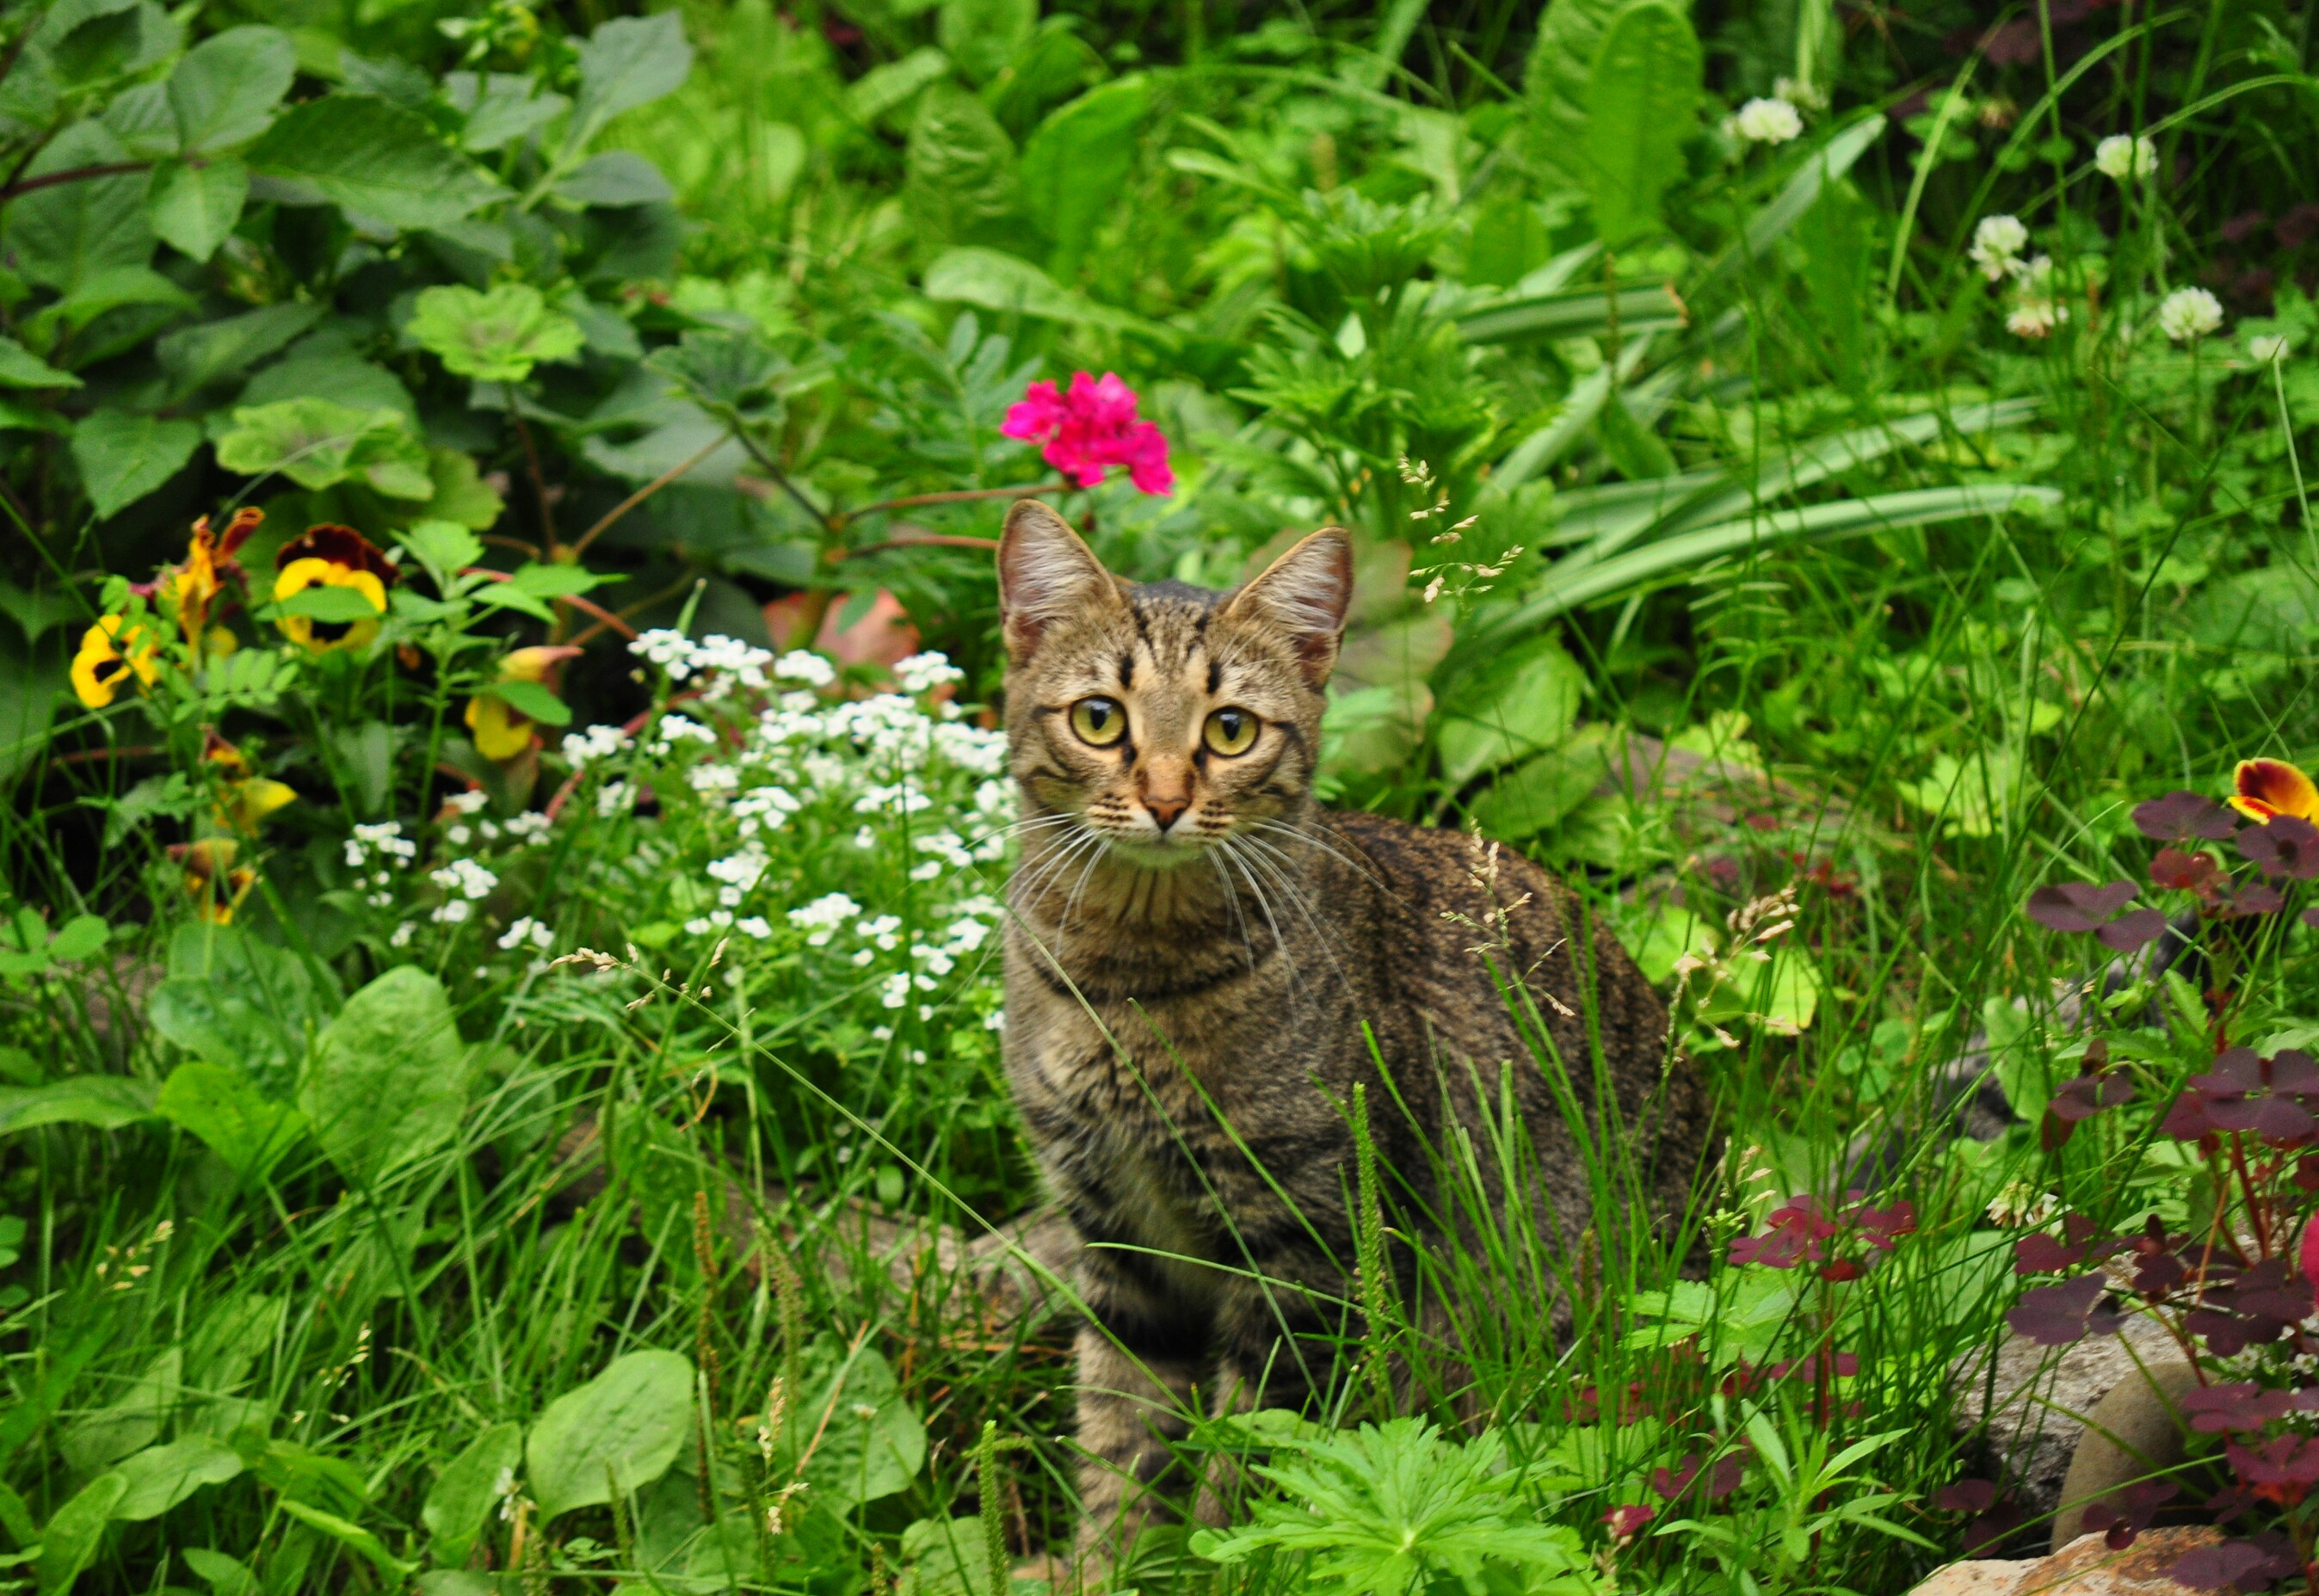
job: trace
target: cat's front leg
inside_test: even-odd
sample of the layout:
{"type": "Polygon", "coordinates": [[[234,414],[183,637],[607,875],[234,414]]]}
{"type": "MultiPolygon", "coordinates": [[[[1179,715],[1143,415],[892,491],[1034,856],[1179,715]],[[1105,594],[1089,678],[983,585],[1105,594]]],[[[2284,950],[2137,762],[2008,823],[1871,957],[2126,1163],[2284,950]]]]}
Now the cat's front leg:
{"type": "Polygon", "coordinates": [[[1176,1445],[1187,1435],[1208,1356],[1211,1327],[1205,1313],[1142,1280],[1135,1254],[1084,1252],[1079,1285],[1090,1316],[1077,1339],[1082,1522],[1076,1550],[1078,1570],[1087,1591],[1100,1590],[1110,1565],[1129,1552],[1141,1530],[1156,1517],[1172,1517],[1170,1499],[1183,1496],[1191,1481],[1178,1465],[1176,1445]]]}
{"type": "MultiPolygon", "coordinates": [[[[1237,1281],[1220,1311],[1217,1330],[1217,1362],[1210,1409],[1215,1419],[1271,1408],[1307,1413],[1316,1392],[1325,1392],[1336,1379],[1336,1341],[1345,1339],[1344,1312],[1331,1308],[1322,1297],[1294,1283],[1291,1269],[1283,1262],[1268,1272],[1259,1266],[1256,1278],[1237,1281]]],[[[1235,1453],[1220,1447],[1209,1454],[1195,1508],[1196,1521],[1218,1528],[1228,1523],[1241,1492],[1241,1466],[1235,1453]]]]}

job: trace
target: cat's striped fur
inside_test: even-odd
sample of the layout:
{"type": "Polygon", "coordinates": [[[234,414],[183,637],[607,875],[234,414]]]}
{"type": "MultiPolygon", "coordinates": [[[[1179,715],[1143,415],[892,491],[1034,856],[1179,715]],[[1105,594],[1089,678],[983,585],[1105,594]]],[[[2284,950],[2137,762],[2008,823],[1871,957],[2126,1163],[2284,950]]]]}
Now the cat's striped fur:
{"type": "Polygon", "coordinates": [[[1464,835],[1318,807],[1311,795],[1327,681],[1350,595],[1349,546],[1341,531],[1317,532],[1234,593],[1114,580],[1052,510],[1027,500],[1010,512],[999,556],[1013,772],[1021,789],[1024,843],[1006,949],[1007,1068],[1025,1128],[1083,1242],[1077,1283],[1092,1316],[1077,1339],[1087,1552],[1094,1564],[1184,1482],[1167,1478],[1184,1411],[1297,1405],[1325,1381],[1353,1286],[1351,1092],[1365,1082],[1383,1163],[1399,1186],[1398,1225],[1423,1225],[1428,1144],[1455,1123],[1484,1146],[1505,1070],[1535,1150],[1535,1222],[1566,1245],[1588,1229],[1681,1215],[1710,1139],[1707,1099],[1688,1063],[1670,1052],[1663,1005],[1608,935],[1579,935],[1575,899],[1527,861],[1464,835]],[[1501,977],[1520,975],[1583,1103],[1606,1090],[1645,1177],[1644,1213],[1596,1214],[1580,1147],[1511,1010],[1501,977]],[[1254,717],[1254,741],[1232,755],[1203,739],[1208,717],[1227,709],[1254,717]]]}

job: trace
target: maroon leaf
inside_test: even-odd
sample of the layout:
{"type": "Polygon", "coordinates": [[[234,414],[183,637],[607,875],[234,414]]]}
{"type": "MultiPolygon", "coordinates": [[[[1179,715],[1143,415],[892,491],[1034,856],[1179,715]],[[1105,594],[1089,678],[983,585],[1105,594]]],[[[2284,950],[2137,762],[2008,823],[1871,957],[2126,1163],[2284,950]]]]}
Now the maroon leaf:
{"type": "Polygon", "coordinates": [[[2071,933],[2095,931],[2118,909],[2135,897],[2138,889],[2129,881],[2119,880],[2100,888],[2086,883],[2068,883],[2041,887],[2032,891],[2026,909],[2031,920],[2051,930],[2071,933]]]}
{"type": "Polygon", "coordinates": [[[2319,829],[2304,818],[2278,815],[2261,825],[2242,830],[2237,839],[2240,851],[2268,876],[2301,879],[2319,879],[2319,829]]]}
{"type": "Polygon", "coordinates": [[[2194,891],[2203,897],[2211,896],[2215,884],[2224,877],[2221,867],[2212,856],[2204,852],[2188,853],[2171,847],[2162,849],[2151,864],[2149,874],[2152,884],[2165,889],[2194,891]]]}
{"type": "Polygon", "coordinates": [[[2193,1429],[2203,1433],[2254,1432],[2285,1415],[2292,1408],[2290,1394],[2283,1391],[2265,1391],[2251,1381],[2216,1384],[2192,1390],[2181,1396],[2179,1404],[2193,1429]]]}
{"type": "Polygon", "coordinates": [[[2089,1249],[2083,1246],[2066,1247],[2051,1236],[2039,1231],[2024,1237],[2016,1242],[2017,1259],[2015,1268],[2017,1275],[2056,1274],[2075,1267],[2083,1261],[2089,1249]]]}
{"type": "Polygon", "coordinates": [[[2145,836],[2168,843],[2197,840],[2219,840],[2230,837],[2237,823],[2229,810],[2200,794],[2179,789],[2135,807],[2132,818],[2145,836]]]}
{"type": "Polygon", "coordinates": [[[2134,952],[2165,932],[2168,919],[2163,912],[2155,908],[2146,908],[2129,913],[2098,928],[2097,936],[2103,944],[2119,952],[2134,952]]]}
{"type": "Polygon", "coordinates": [[[2259,1591],[2296,1571],[2296,1562],[2282,1537],[2268,1534],[2250,1539],[2228,1541],[2217,1546],[2193,1549],[2176,1561],[2167,1573],[2177,1582],[2197,1590],[2219,1590],[2228,1587],[2242,1591],[2259,1591]]]}
{"type": "Polygon", "coordinates": [[[2057,1285],[2030,1289],[2006,1316],[2009,1327],[2040,1346],[2061,1346],[2073,1343],[2088,1334],[2114,1334],[2124,1322],[2124,1314],[2098,1307],[2107,1288],[2104,1276],[2093,1274],[2057,1285]]]}

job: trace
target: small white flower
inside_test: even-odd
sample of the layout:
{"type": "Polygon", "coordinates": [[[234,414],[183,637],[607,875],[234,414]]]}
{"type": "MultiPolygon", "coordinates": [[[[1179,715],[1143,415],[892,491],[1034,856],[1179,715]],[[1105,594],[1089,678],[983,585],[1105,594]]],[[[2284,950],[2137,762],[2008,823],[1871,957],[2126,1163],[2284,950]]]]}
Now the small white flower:
{"type": "Polygon", "coordinates": [[[762,916],[751,916],[735,922],[735,929],[756,940],[767,940],[773,934],[773,926],[762,916]]]}
{"type": "Polygon", "coordinates": [[[397,925],[390,937],[390,945],[398,949],[406,946],[411,942],[417,928],[416,922],[405,922],[397,925]]]}
{"type": "Polygon", "coordinates": [[[596,811],[600,817],[609,817],[626,812],[634,806],[637,791],[627,781],[613,781],[607,784],[596,796],[596,811]]]}
{"type": "Polygon", "coordinates": [[[881,1005],[889,1009],[901,1009],[907,1002],[911,982],[909,973],[897,970],[885,978],[880,987],[881,1005]]]}
{"type": "Polygon", "coordinates": [[[474,789],[451,796],[445,800],[445,807],[461,816],[471,816],[489,803],[488,795],[480,789],[474,789]]]}
{"type": "Polygon", "coordinates": [[[596,724],[583,732],[566,735],[562,740],[561,752],[567,764],[576,771],[598,761],[617,755],[629,745],[630,739],[619,726],[596,724]]]}
{"type": "Polygon", "coordinates": [[[1005,1010],[994,1009],[985,1019],[984,1025],[986,1030],[996,1032],[1003,1030],[1006,1023],[1005,1010]]]}
{"type": "Polygon", "coordinates": [[[944,654],[930,651],[908,656],[897,662],[892,668],[897,681],[909,693],[922,693],[938,685],[964,681],[965,672],[952,664],[944,654]]]}
{"type": "Polygon", "coordinates": [[[2020,257],[2029,240],[2026,227],[2016,217],[2006,213],[1983,218],[1977,226],[1968,255],[1988,280],[1996,281],[2018,269],[2020,257]]]}
{"type": "Polygon", "coordinates": [[[2121,183],[2154,175],[2158,165],[2158,153],[2154,142],[2146,137],[2118,134],[2106,137],[2098,143],[2095,153],[2095,166],[2101,174],[2121,183]]]}
{"type": "Polygon", "coordinates": [[[832,892],[789,912],[787,916],[791,924],[808,931],[807,944],[816,947],[828,946],[837,926],[861,913],[861,906],[844,892],[832,892]]]}
{"type": "Polygon", "coordinates": [[[2041,338],[2050,335],[2060,319],[2060,308],[2054,302],[2045,299],[2023,300],[2009,311],[2006,324],[2008,331],[2024,338],[2041,338]]]}
{"type": "Polygon", "coordinates": [[[2175,290],[2161,302],[2157,314],[2158,326],[2167,338],[2178,343],[2197,338],[2219,329],[2224,321],[2223,307],[2212,293],[2203,288],[2186,288],[2175,290]]]}
{"type": "Polygon", "coordinates": [[[498,876],[470,859],[453,860],[447,866],[429,872],[429,879],[447,891],[456,891],[470,900],[480,900],[498,885],[498,876]]]}
{"type": "Polygon", "coordinates": [[[465,899],[453,899],[440,906],[430,914],[430,919],[438,924],[456,924],[467,920],[472,911],[472,905],[465,899]]]}
{"type": "Polygon", "coordinates": [[[835,669],[829,660],[808,650],[795,650],[781,655],[772,664],[772,673],[778,678],[806,682],[815,687],[828,686],[835,678],[835,669]]]}
{"type": "Polygon", "coordinates": [[[1746,142],[1776,145],[1794,140],[1802,133],[1802,120],[1795,106],[1785,99],[1758,97],[1748,101],[1725,124],[1731,135],[1746,142]]]}
{"type": "Polygon", "coordinates": [[[865,825],[859,828],[853,840],[856,848],[864,851],[869,851],[875,848],[877,842],[876,833],[869,825],[865,825]]]}
{"type": "Polygon", "coordinates": [[[2284,359],[2289,351],[2289,340],[2282,335],[2260,335],[2251,339],[2248,346],[2251,357],[2259,365],[2274,365],[2284,359]]]}

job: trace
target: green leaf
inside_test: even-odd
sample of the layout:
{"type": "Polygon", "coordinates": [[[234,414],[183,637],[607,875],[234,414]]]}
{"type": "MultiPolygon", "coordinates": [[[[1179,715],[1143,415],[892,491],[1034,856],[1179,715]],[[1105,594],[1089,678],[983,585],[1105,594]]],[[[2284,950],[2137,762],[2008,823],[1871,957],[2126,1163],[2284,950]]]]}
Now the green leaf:
{"type": "Polygon", "coordinates": [[[230,1481],[243,1472],[243,1459],[231,1447],[210,1435],[192,1434],[167,1445],[140,1451],[122,1461],[116,1471],[127,1483],[125,1491],[109,1514],[116,1521],[145,1521],[160,1516],[206,1486],[230,1481]]]}
{"type": "Polygon", "coordinates": [[[879,1500],[906,1491],[924,1465],[926,1446],[924,1427],[903,1397],[889,1365],[880,1353],[867,1349],[858,1352],[841,1367],[827,1386],[804,1410],[822,1429],[821,1442],[805,1465],[805,1476],[817,1496],[851,1506],[879,1500]]]}
{"type": "Polygon", "coordinates": [[[497,698],[533,721],[557,726],[568,725],[572,719],[572,711],[561,699],[541,684],[519,681],[489,683],[483,690],[489,696],[497,698]]]}
{"type": "Polygon", "coordinates": [[[684,35],[681,13],[666,11],[645,18],[618,18],[601,24],[577,50],[581,87],[563,143],[566,162],[588,146],[613,116],[674,92],[689,75],[693,52],[684,35]]]}
{"type": "MultiPolygon", "coordinates": [[[[139,173],[61,183],[20,194],[0,212],[0,239],[23,279],[67,293],[106,267],[147,266],[154,248],[154,237],[145,213],[146,174],[139,173]]],[[[117,164],[127,159],[127,151],[101,123],[83,121],[56,135],[23,171],[27,179],[83,167],[117,164]]]]}
{"type": "Polygon", "coordinates": [[[1578,806],[1605,777],[1604,735],[1599,726],[1581,729],[1557,747],[1500,775],[1474,805],[1475,816],[1487,834],[1505,841],[1520,842],[1558,823],[1578,806]]]}
{"type": "Polygon", "coordinates": [[[526,562],[511,576],[510,585],[531,596],[541,598],[569,597],[624,580],[618,574],[594,572],[576,564],[526,562]]]}
{"type": "Polygon", "coordinates": [[[148,200],[149,217],[153,231],[163,240],[194,261],[207,262],[237,224],[248,197],[248,170],[239,158],[218,157],[198,166],[172,158],[157,166],[148,200]]]}
{"type": "Polygon", "coordinates": [[[1698,40],[1683,13],[1667,0],[1637,0],[1611,19],[1593,63],[1588,91],[1587,149],[1591,194],[1599,238],[1607,249],[1619,249],[1660,230],[1663,193],[1683,173],[1683,146],[1694,131],[1704,64],[1698,40]]]}
{"type": "MultiPolygon", "coordinates": [[[[1600,287],[1551,292],[1484,302],[1455,313],[1459,330],[1468,344],[1502,344],[1521,339],[1542,340],[1607,336],[1610,327],[1611,299],[1600,287]]],[[[1617,291],[1616,307],[1622,338],[1682,326],[1683,311],[1665,284],[1625,284],[1617,291]]]]}
{"type": "Polygon", "coordinates": [[[180,1065],[165,1082],[157,1103],[160,1114],[196,1136],[247,1182],[259,1181],[303,1133],[306,1117],[293,1106],[266,1096],[245,1072],[219,1064],[196,1060],[180,1065]]]}
{"type": "Polygon", "coordinates": [[[1438,738],[1445,780],[1456,788],[1484,771],[1552,749],[1563,742],[1575,724],[1585,674],[1556,638],[1542,636],[1497,656],[1479,676],[1463,681],[1440,708],[1438,738]]]}
{"type": "Polygon", "coordinates": [[[1628,0],[1551,0],[1541,17],[1524,77],[1523,93],[1529,119],[1531,162],[1554,187],[1583,193],[1589,189],[1588,140],[1590,73],[1609,23],[1628,0]]]}
{"type": "Polygon", "coordinates": [[[99,519],[106,518],[163,486],[186,464],[202,441],[202,428],[195,422],[100,409],[81,419],[74,428],[70,447],[86,491],[99,519]]]}
{"type": "Polygon", "coordinates": [[[541,91],[541,86],[530,75],[488,74],[462,132],[462,144],[477,154],[495,151],[519,140],[569,110],[571,100],[559,94],[541,91]]]}
{"type": "Polygon", "coordinates": [[[57,369],[32,354],[14,339],[0,335],[0,387],[25,389],[71,388],[82,386],[82,380],[69,373],[57,369]]]}
{"type": "Polygon", "coordinates": [[[323,399],[305,397],[235,410],[232,427],[217,439],[216,453],[220,465],[248,476],[279,472],[302,487],[318,491],[356,477],[392,498],[425,500],[434,493],[425,444],[411,433],[407,417],[393,408],[360,410],[323,399]]]}
{"type": "Polygon", "coordinates": [[[420,1517],[433,1539],[436,1563],[454,1568],[465,1564],[474,1541],[493,1510],[515,1484],[515,1474],[523,1464],[523,1433],[520,1425],[510,1421],[488,1427],[443,1470],[429,1492],[420,1517]]]}
{"type": "Polygon", "coordinates": [[[1761,259],[1816,203],[1827,186],[1841,179],[1883,131],[1886,119],[1881,113],[1865,114],[1830,138],[1823,148],[1809,154],[1776,195],[1746,221],[1740,243],[1726,252],[1700,280],[1693,297],[1703,297],[1720,289],[1755,260],[1761,259]]]}
{"type": "Polygon", "coordinates": [[[128,1482],[120,1473],[101,1474],[58,1508],[41,1532],[40,1557],[34,1566],[39,1596],[56,1596],[71,1589],[79,1575],[95,1557],[113,1510],[128,1490],[128,1482]]]}
{"type": "Polygon", "coordinates": [[[275,1504],[284,1512],[340,1542],[366,1559],[383,1573],[399,1581],[417,1573],[418,1565],[395,1558],[373,1532],[343,1518],[284,1496],[275,1504]]]}
{"type": "Polygon", "coordinates": [[[426,519],[394,533],[395,538],[424,564],[440,590],[447,588],[460,571],[476,564],[483,555],[483,546],[466,527],[447,520],[426,519]]]}
{"type": "Polygon", "coordinates": [[[286,347],[321,318],[324,307],[311,302],[289,302],[177,329],[158,339],[155,352],[161,367],[171,376],[176,392],[190,394],[220,379],[240,374],[259,361],[286,347]]]}
{"type": "Polygon", "coordinates": [[[215,1596],[260,1596],[261,1589],[253,1573],[243,1564],[230,1555],[207,1547],[185,1547],[178,1554],[191,1570],[211,1587],[215,1596]]]}
{"type": "Polygon", "coordinates": [[[181,149],[187,154],[232,148],[250,141],[267,131],[275,110],[292,85],[297,68],[296,50],[289,35],[275,27],[244,25],[227,29],[196,44],[181,58],[168,78],[168,98],[176,118],[181,149]]]}
{"type": "Polygon", "coordinates": [[[975,246],[948,249],[925,269],[923,292],[931,300],[965,303],[1003,313],[1023,314],[1039,319],[1141,333],[1170,345],[1177,341],[1171,330],[1148,322],[1132,313],[1097,303],[1055,283],[1044,271],[1020,257],[975,246]]]}
{"type": "Polygon", "coordinates": [[[549,306],[538,290],[525,283],[504,283],[483,293],[462,285],[438,285],[421,292],[406,330],[411,338],[438,356],[450,372],[484,382],[519,383],[528,379],[536,363],[568,361],[581,351],[584,340],[577,321],[549,306]]]}
{"type": "Polygon", "coordinates": [[[58,1451],[68,1464],[85,1474],[93,1474],[153,1443],[179,1402],[183,1385],[184,1348],[173,1345],[149,1364],[140,1376],[110,1404],[80,1414],[67,1426],[58,1442],[58,1451]]]}
{"type": "Polygon", "coordinates": [[[672,379],[681,392],[699,404],[753,420],[770,420],[779,417],[774,384],[788,368],[788,363],[754,333],[698,329],[685,333],[678,344],[655,350],[645,362],[653,370],[672,379]]]}
{"type": "Polygon", "coordinates": [[[1021,164],[1023,194],[1027,209],[1057,246],[1057,271],[1070,275],[1102,221],[1114,212],[1133,167],[1135,131],[1150,112],[1149,82],[1138,74],[1106,84],[1077,97],[1051,113],[1026,142],[1021,164]]]}
{"type": "Polygon", "coordinates": [[[650,160],[632,150],[611,150],[592,157],[556,182],[553,191],[558,198],[574,205],[622,206],[665,202],[673,198],[673,192],[664,175],[650,160]]]}
{"type": "Polygon", "coordinates": [[[609,1501],[608,1468],[626,1492],[658,1479],[672,1465],[690,1434],[693,1420],[694,1367],[687,1357],[673,1352],[647,1349],[618,1358],[591,1383],[553,1402],[532,1428],[527,1448],[528,1485],[545,1521],[573,1509],[609,1501]]]}
{"type": "Polygon", "coordinates": [[[300,1101],[324,1150],[347,1179],[365,1187],[402,1165],[430,1154],[456,1136],[465,1104],[465,1051],[441,983],[416,966],[393,968],[354,995],[319,1041],[315,1059],[301,1089],[300,1101]]]}
{"type": "Polygon", "coordinates": [[[372,619],[379,613],[365,595],[349,588],[317,584],[274,604],[271,614],[280,617],[303,617],[318,621],[342,624],[372,619]]]}
{"type": "Polygon", "coordinates": [[[962,73],[978,84],[987,82],[1019,58],[1038,23],[1038,0],[942,0],[937,23],[937,41],[962,73]]]}
{"type": "Polygon", "coordinates": [[[310,186],[327,202],[388,226],[410,230],[447,225],[506,194],[493,179],[438,139],[430,123],[420,113],[376,96],[340,93],[306,103],[284,113],[244,156],[252,171],[310,186]]]}
{"type": "Polygon", "coordinates": [[[101,951],[110,937],[110,928],[102,917],[90,915],[76,915],[60,927],[50,941],[48,951],[52,959],[63,961],[84,960],[101,951]]]}
{"type": "Polygon", "coordinates": [[[1015,212],[1019,189],[1016,154],[1012,141],[979,97],[960,84],[939,80],[925,88],[913,117],[905,154],[904,209],[927,242],[970,242],[1015,212]]]}
{"type": "Polygon", "coordinates": [[[69,1077],[38,1087],[0,1087],[0,1135],[50,1124],[73,1123],[110,1131],[152,1118],[154,1111],[154,1090],[145,1083],[127,1077],[86,1075],[69,1077]]]}
{"type": "Polygon", "coordinates": [[[949,75],[953,66],[945,53],[931,47],[922,47],[899,59],[872,68],[845,88],[845,108],[865,126],[902,107],[929,85],[949,75]]]}
{"type": "Polygon", "coordinates": [[[1608,394],[1596,420],[1605,453],[1622,477],[1631,481],[1651,481],[1675,477],[1679,468],[1667,445],[1652,430],[1637,419],[1621,392],[1614,390],[1608,394]]]}
{"type": "Polygon", "coordinates": [[[456,449],[432,446],[428,452],[429,470],[434,491],[420,509],[428,518],[480,531],[493,527],[506,507],[503,500],[484,478],[473,457],[456,449]]]}

